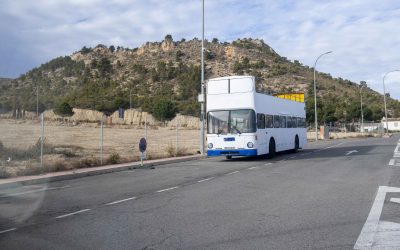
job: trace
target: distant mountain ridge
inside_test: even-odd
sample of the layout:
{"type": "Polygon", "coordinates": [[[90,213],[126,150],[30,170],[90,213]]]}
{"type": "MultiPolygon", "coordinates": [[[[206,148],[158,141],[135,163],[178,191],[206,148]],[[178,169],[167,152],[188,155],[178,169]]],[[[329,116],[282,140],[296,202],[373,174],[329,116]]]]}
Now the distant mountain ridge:
{"type": "MultiPolygon", "coordinates": [[[[197,39],[175,41],[168,34],[162,42],[148,42],[138,48],[128,48],[100,45],[93,48],[85,47],[69,56],[56,58],[24,74],[10,83],[3,86],[0,95],[0,108],[10,110],[36,110],[36,88],[39,88],[40,101],[44,108],[52,109],[61,101],[67,102],[73,107],[112,112],[120,107],[126,108],[130,106],[151,112],[152,107],[158,99],[168,99],[175,103],[179,112],[188,115],[199,115],[197,96],[200,90],[200,63],[201,41],[197,39]]],[[[308,121],[313,122],[313,69],[303,65],[297,59],[292,62],[279,55],[262,40],[248,38],[222,43],[215,39],[205,42],[205,63],[206,79],[230,75],[255,75],[258,80],[257,85],[258,91],[266,93],[279,92],[305,92],[307,96],[306,102],[308,121]]],[[[332,78],[329,74],[317,72],[319,119],[324,122],[353,121],[360,118],[360,104],[359,85],[350,81],[339,78],[332,78]]],[[[380,120],[383,115],[382,95],[368,88],[363,88],[364,120],[380,120]]],[[[389,98],[388,104],[390,116],[400,116],[400,103],[389,98]]]]}

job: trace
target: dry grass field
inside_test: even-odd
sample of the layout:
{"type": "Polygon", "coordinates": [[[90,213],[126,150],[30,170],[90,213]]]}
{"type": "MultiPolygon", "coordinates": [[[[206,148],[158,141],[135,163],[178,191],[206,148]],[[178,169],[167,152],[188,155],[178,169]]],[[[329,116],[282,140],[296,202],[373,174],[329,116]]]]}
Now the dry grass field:
{"type": "MultiPolygon", "coordinates": [[[[101,129],[98,124],[83,124],[75,125],[46,122],[44,130],[46,147],[45,152],[44,163],[50,171],[54,171],[98,165],[100,157],[101,129]]],[[[41,124],[36,121],[17,121],[0,119],[0,148],[0,167],[3,175],[12,176],[36,173],[39,162],[37,155],[39,147],[34,147],[41,135],[41,124]],[[10,155],[15,155],[8,161],[10,155]],[[35,169],[29,172],[27,168],[35,169]]],[[[105,126],[103,140],[104,163],[113,163],[137,160],[140,155],[138,145],[139,139],[145,136],[145,129],[125,126],[105,126]]],[[[177,133],[175,128],[147,128],[147,158],[151,159],[171,156],[175,154],[177,133]]],[[[178,155],[195,154],[199,148],[199,131],[180,128],[178,132],[178,144],[179,148],[178,155]]]]}

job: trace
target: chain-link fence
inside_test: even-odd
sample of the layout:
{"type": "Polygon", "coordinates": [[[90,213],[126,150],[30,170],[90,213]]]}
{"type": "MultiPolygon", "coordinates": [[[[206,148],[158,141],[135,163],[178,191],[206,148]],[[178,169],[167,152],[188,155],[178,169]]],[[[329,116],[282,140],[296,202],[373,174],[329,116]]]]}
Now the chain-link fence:
{"type": "MultiPolygon", "coordinates": [[[[385,130],[382,123],[378,122],[373,122],[367,121],[362,123],[358,122],[344,123],[335,123],[323,124],[318,127],[318,139],[331,139],[346,138],[357,137],[370,136],[368,137],[377,136],[382,136],[385,130]]],[[[307,137],[310,141],[315,139],[315,125],[310,123],[307,127],[307,137]]]]}
{"type": "Polygon", "coordinates": [[[199,129],[191,127],[184,121],[184,117],[180,116],[173,120],[159,125],[149,122],[144,119],[139,123],[134,125],[113,123],[112,118],[104,116],[96,122],[77,122],[66,119],[56,120],[46,118],[44,113],[43,119],[36,117],[28,119],[8,119],[0,118],[0,178],[76,169],[104,165],[136,161],[140,161],[139,142],[141,138],[146,138],[147,142],[146,158],[147,160],[177,156],[197,154],[200,149],[199,129]]]}

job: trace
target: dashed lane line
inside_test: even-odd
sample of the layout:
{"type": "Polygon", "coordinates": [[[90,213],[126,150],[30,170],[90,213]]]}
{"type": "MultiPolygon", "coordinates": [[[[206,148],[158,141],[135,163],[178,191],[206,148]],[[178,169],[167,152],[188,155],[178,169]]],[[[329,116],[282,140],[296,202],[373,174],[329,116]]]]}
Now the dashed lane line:
{"type": "Polygon", "coordinates": [[[14,231],[18,228],[11,228],[9,229],[5,229],[7,230],[0,231],[0,235],[1,234],[9,232],[14,231]]]}
{"type": "Polygon", "coordinates": [[[214,179],[214,177],[209,177],[211,178],[208,178],[197,181],[199,183],[211,180],[212,179],[214,179]]]}
{"type": "Polygon", "coordinates": [[[239,171],[233,171],[235,172],[231,172],[224,175],[230,175],[235,174],[241,172],[239,171]]]}
{"type": "Polygon", "coordinates": [[[175,189],[179,188],[177,187],[179,186],[176,186],[169,188],[156,191],[158,193],[159,193],[172,190],[175,189]]]}
{"type": "Polygon", "coordinates": [[[80,210],[72,213],[66,214],[59,216],[56,217],[56,219],[59,219],[67,217],[78,214],[86,212],[92,210],[90,209],[82,209],[84,210],[80,210]]]}
{"type": "Polygon", "coordinates": [[[132,200],[134,200],[137,198],[135,197],[131,197],[129,198],[124,199],[120,200],[119,200],[112,202],[106,204],[107,206],[116,204],[132,200]]]}
{"type": "Polygon", "coordinates": [[[248,170],[254,170],[259,168],[257,167],[252,167],[248,168],[248,170]]]}
{"type": "Polygon", "coordinates": [[[63,189],[71,187],[72,186],[61,186],[63,187],[58,187],[42,188],[35,190],[33,190],[22,192],[13,193],[9,194],[5,194],[1,196],[0,197],[1,198],[5,198],[10,197],[19,196],[27,194],[32,194],[32,193],[48,191],[60,189],[63,189]]]}

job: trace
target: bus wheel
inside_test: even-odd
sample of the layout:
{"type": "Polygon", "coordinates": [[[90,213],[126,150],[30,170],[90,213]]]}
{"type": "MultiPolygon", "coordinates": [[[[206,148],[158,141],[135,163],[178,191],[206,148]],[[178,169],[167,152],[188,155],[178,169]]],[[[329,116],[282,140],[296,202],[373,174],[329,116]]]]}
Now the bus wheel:
{"type": "Polygon", "coordinates": [[[295,139],[293,152],[295,153],[298,152],[299,148],[299,139],[297,135],[296,135],[295,139]]]}
{"type": "Polygon", "coordinates": [[[276,147],[274,139],[270,139],[269,146],[269,151],[268,158],[271,159],[274,157],[275,157],[276,151],[276,147]]]}
{"type": "Polygon", "coordinates": [[[232,156],[226,156],[227,161],[228,160],[231,160],[232,158],[232,156]]]}

